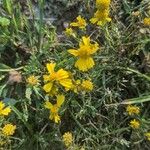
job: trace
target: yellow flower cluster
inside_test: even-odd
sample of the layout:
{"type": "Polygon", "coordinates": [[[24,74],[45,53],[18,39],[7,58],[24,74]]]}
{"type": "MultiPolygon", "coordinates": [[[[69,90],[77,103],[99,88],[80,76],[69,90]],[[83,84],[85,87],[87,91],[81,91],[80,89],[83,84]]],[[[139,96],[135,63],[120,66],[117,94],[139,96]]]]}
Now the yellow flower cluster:
{"type": "Polygon", "coordinates": [[[100,26],[104,26],[106,23],[111,21],[111,18],[109,16],[109,10],[110,0],[96,0],[96,6],[97,10],[94,14],[94,17],[90,19],[90,20],[92,24],[96,24],[100,26]]]}
{"type": "Polygon", "coordinates": [[[2,129],[2,133],[6,136],[10,136],[14,134],[16,129],[16,125],[8,124],[6,124],[2,129]]]}
{"type": "Polygon", "coordinates": [[[67,132],[65,133],[64,133],[63,137],[63,141],[66,147],[68,147],[72,144],[73,140],[73,138],[72,133],[68,132],[67,132]]]}
{"type": "Polygon", "coordinates": [[[0,136],[1,134],[0,139],[0,147],[2,147],[6,144],[7,144],[8,139],[9,141],[9,136],[13,135],[15,131],[16,127],[16,126],[9,123],[7,124],[6,125],[5,123],[5,119],[4,116],[8,116],[10,114],[11,110],[9,106],[7,108],[5,105],[1,100],[0,103],[0,117],[2,117],[2,118],[1,122],[2,120],[1,124],[1,126],[3,122],[4,126],[0,128],[0,136]]]}
{"type": "MultiPolygon", "coordinates": [[[[55,123],[59,123],[60,121],[59,111],[62,104],[64,103],[65,97],[64,95],[59,94],[60,92],[59,88],[61,91],[63,86],[66,91],[70,90],[74,91],[76,93],[80,92],[78,91],[83,91],[87,92],[92,90],[93,88],[93,83],[89,80],[82,80],[82,82],[79,80],[74,80],[74,79],[71,73],[64,70],[65,69],[60,69],[57,71],[55,71],[55,69],[56,63],[49,63],[46,65],[48,72],[48,74],[43,75],[43,77],[45,84],[43,87],[43,88],[48,95],[51,96],[56,96],[57,98],[55,105],[48,101],[47,100],[45,104],[45,108],[46,108],[50,110],[50,114],[49,119],[54,121],[55,123]]],[[[89,47],[90,45],[94,52],[94,45],[96,48],[96,44],[93,44],[89,43],[89,47]]],[[[84,38],[85,42],[84,40],[85,44],[87,42],[84,38]]]]}
{"type": "Polygon", "coordinates": [[[74,27],[78,27],[80,29],[85,29],[87,25],[86,20],[82,17],[79,15],[76,19],[76,21],[71,23],[70,23],[69,27],[66,28],[65,33],[67,36],[72,36],[76,37],[76,34],[74,30],[73,29],[74,27]]]}
{"type": "Polygon", "coordinates": [[[1,100],[0,102],[0,116],[7,116],[11,111],[10,107],[5,107],[5,105],[1,100]]]}
{"type": "MultiPolygon", "coordinates": [[[[91,80],[79,79],[75,79],[71,73],[63,69],[55,69],[56,65],[56,63],[47,63],[46,66],[47,70],[47,74],[43,74],[44,84],[43,88],[47,95],[48,96],[56,96],[57,98],[55,105],[48,101],[47,100],[44,107],[50,110],[50,114],[49,119],[54,121],[55,123],[59,123],[60,121],[59,110],[65,99],[63,95],[60,95],[61,92],[65,90],[67,92],[70,90],[77,94],[80,92],[80,93],[84,93],[84,94],[93,90],[93,84],[91,80]]],[[[93,56],[97,51],[100,48],[98,43],[92,40],[91,40],[90,36],[86,35],[86,34],[82,34],[81,38],[79,35],[79,42],[77,48],[72,48],[68,50],[68,53],[74,56],[76,60],[74,65],[78,70],[82,72],[86,72],[93,68],[95,64],[95,62],[93,58],[93,56]]],[[[80,15],[74,20],[76,21],[71,22],[67,28],[65,30],[65,34],[68,36],[72,36],[76,39],[78,39],[78,33],[77,35],[74,29],[82,29],[82,33],[84,33],[86,30],[87,23],[85,19],[80,15]]],[[[106,21],[104,20],[109,20],[108,14],[109,10],[110,1],[105,2],[105,3],[100,1],[96,1],[96,6],[98,10],[95,14],[96,19],[95,17],[97,23],[99,24],[100,22],[104,23],[106,21]]],[[[80,32],[80,30],[77,31],[80,32]]]]}
{"type": "MultiPolygon", "coordinates": [[[[138,115],[140,112],[140,108],[136,106],[128,105],[126,109],[126,113],[127,111],[128,115],[132,116],[130,115],[138,115]]],[[[130,121],[130,127],[132,127],[134,129],[138,129],[140,126],[140,122],[136,119],[134,119],[130,121]]]]}
{"type": "Polygon", "coordinates": [[[139,114],[140,112],[140,111],[139,107],[130,105],[128,105],[126,109],[127,113],[130,115],[139,114]]]}
{"type": "Polygon", "coordinates": [[[54,120],[55,123],[59,123],[60,121],[60,116],[58,114],[59,110],[61,106],[64,102],[65,98],[63,95],[59,95],[57,96],[57,100],[56,104],[53,105],[51,102],[47,101],[45,103],[45,108],[49,109],[50,110],[50,114],[49,118],[50,120],[54,120]]]}
{"type": "Polygon", "coordinates": [[[78,59],[75,64],[75,67],[79,69],[79,70],[85,72],[83,71],[87,71],[92,68],[93,68],[93,67],[95,64],[93,58],[90,56],[93,55],[99,48],[98,42],[97,44],[96,41],[93,45],[91,42],[90,37],[83,36],[81,42],[79,44],[79,48],[77,49],[69,49],[68,52],[74,56],[79,58],[78,59]]]}

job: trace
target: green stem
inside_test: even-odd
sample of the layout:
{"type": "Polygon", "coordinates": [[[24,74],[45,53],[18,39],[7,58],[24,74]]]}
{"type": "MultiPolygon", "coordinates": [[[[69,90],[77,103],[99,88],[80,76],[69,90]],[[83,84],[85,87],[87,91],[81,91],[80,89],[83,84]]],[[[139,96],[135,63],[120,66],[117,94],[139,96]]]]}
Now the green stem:
{"type": "Polygon", "coordinates": [[[0,72],[4,72],[17,71],[23,69],[23,65],[22,67],[16,68],[4,69],[0,69],[0,72]]]}
{"type": "Polygon", "coordinates": [[[121,67],[117,67],[117,68],[129,71],[136,74],[140,77],[147,79],[149,81],[150,81],[150,77],[146,75],[141,73],[141,72],[138,71],[127,67],[128,68],[121,67]]]}
{"type": "Polygon", "coordinates": [[[150,77],[144,74],[143,74],[136,70],[130,69],[132,68],[127,68],[127,70],[137,74],[137,75],[146,79],[149,81],[150,81],[150,77]]]}

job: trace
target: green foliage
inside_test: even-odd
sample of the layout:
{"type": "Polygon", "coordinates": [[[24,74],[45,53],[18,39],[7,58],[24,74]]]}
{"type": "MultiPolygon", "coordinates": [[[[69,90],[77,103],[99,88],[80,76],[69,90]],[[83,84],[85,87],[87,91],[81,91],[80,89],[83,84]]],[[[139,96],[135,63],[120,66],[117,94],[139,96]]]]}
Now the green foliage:
{"type": "MultiPolygon", "coordinates": [[[[23,10],[23,5],[18,1],[8,0],[4,0],[0,7],[0,96],[2,101],[11,108],[12,112],[10,116],[6,117],[6,122],[11,122],[17,126],[15,134],[10,137],[10,142],[5,145],[4,149],[34,150],[62,150],[66,148],[62,139],[62,135],[66,132],[71,132],[73,136],[73,142],[70,150],[106,150],[149,149],[150,143],[143,134],[149,131],[150,120],[149,116],[150,108],[150,48],[149,27],[144,27],[143,22],[144,16],[149,17],[149,11],[147,5],[150,3],[146,0],[141,2],[133,1],[112,1],[110,13],[112,22],[100,27],[90,24],[89,20],[93,15],[95,5],[93,1],[87,0],[82,1],[80,0],[75,1],[71,0],[39,0],[36,4],[29,0],[26,1],[26,10],[23,10]],[[59,87],[59,90],[64,93],[66,99],[64,104],[60,109],[61,123],[55,124],[49,117],[49,113],[44,106],[45,101],[48,100],[54,103],[56,98],[48,96],[43,89],[44,82],[43,75],[46,74],[46,63],[57,62],[56,70],[63,68],[70,71],[75,79],[92,79],[94,86],[93,91],[89,92],[82,91],[77,94],[59,87]],[[68,49],[78,47],[79,40],[86,34],[99,43],[100,49],[94,57],[96,63],[95,67],[86,73],[79,72],[73,65],[76,60],[67,53],[68,49]],[[87,31],[83,30],[76,30],[77,35],[75,38],[65,36],[63,23],[71,23],[79,13],[84,16],[89,25],[87,31]],[[139,116],[129,116],[125,109],[128,104],[133,104],[139,106],[141,111],[139,116]],[[134,130],[129,125],[130,120],[134,117],[140,121],[141,125],[140,129],[134,130]],[[35,85],[30,84],[27,80],[32,75],[38,78],[38,83],[35,85]],[[136,11],[139,11],[140,15],[136,16],[132,14],[136,11]],[[53,21],[49,23],[51,17],[53,21]]],[[[0,120],[0,128],[4,124],[4,120],[0,120]]]]}

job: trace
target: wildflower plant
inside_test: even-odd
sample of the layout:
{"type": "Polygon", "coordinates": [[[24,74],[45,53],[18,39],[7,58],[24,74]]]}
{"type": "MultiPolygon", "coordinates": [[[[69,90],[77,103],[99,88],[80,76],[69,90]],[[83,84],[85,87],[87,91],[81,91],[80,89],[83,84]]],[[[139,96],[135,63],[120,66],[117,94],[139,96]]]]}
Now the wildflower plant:
{"type": "Polygon", "coordinates": [[[90,0],[84,1],[78,0],[74,2],[70,0],[63,0],[58,3],[67,11],[62,14],[54,6],[59,5],[53,0],[46,5],[48,1],[40,0],[33,2],[29,0],[25,3],[24,1],[3,0],[0,4],[0,99],[0,148],[7,149],[33,149],[44,150],[48,149],[57,150],[77,150],[114,149],[118,150],[123,149],[148,149],[150,140],[149,127],[150,123],[149,116],[149,103],[150,95],[149,91],[150,87],[149,66],[149,23],[148,0],[140,1],[137,5],[137,1],[90,0]],[[52,16],[46,15],[48,7],[55,9],[52,16]]]}
{"type": "Polygon", "coordinates": [[[58,112],[61,106],[64,102],[65,98],[63,95],[58,95],[57,97],[56,104],[53,105],[51,102],[47,101],[45,103],[45,108],[49,109],[50,110],[50,114],[49,118],[50,120],[54,120],[55,124],[56,123],[60,122],[60,115],[59,117],[58,112]]]}

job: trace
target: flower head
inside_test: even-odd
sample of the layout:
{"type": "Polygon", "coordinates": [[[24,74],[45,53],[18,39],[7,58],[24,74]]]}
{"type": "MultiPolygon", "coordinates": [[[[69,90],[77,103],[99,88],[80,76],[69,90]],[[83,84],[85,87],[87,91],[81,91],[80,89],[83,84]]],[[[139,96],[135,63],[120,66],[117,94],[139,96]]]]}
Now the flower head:
{"type": "Polygon", "coordinates": [[[13,135],[16,129],[16,125],[8,124],[7,124],[2,128],[2,132],[5,136],[9,136],[13,135]]]}
{"type": "Polygon", "coordinates": [[[39,81],[37,77],[33,75],[29,76],[27,79],[27,83],[32,86],[38,85],[39,83],[39,81]]]}
{"type": "Polygon", "coordinates": [[[126,110],[129,115],[138,114],[140,113],[140,111],[139,107],[130,105],[128,105],[126,109],[126,110]]]}
{"type": "Polygon", "coordinates": [[[150,26],[150,18],[144,18],[143,22],[145,26],[150,26]]]}
{"type": "Polygon", "coordinates": [[[65,33],[68,37],[69,36],[75,35],[75,34],[72,28],[66,28],[65,33]]]}
{"type": "Polygon", "coordinates": [[[145,135],[150,142],[150,132],[146,132],[148,133],[145,133],[145,135]]]}
{"type": "Polygon", "coordinates": [[[11,111],[10,107],[5,107],[5,105],[1,100],[0,102],[0,116],[7,116],[11,111]]]}
{"type": "MultiPolygon", "coordinates": [[[[44,75],[43,78],[44,78],[44,82],[46,83],[43,88],[46,92],[52,94],[53,92],[51,91],[54,91],[52,90],[57,91],[55,90],[54,90],[54,86],[56,87],[56,84],[62,85],[64,87],[70,89],[72,85],[72,82],[70,78],[69,77],[69,73],[63,69],[60,69],[57,71],[54,70],[56,65],[55,63],[48,63],[46,66],[49,74],[48,75],[44,75]]],[[[57,92],[54,92],[55,93],[57,92]]]]}
{"type": "Polygon", "coordinates": [[[61,106],[64,102],[65,98],[63,95],[59,95],[57,96],[57,100],[56,104],[53,105],[51,102],[47,101],[46,100],[45,107],[46,108],[50,110],[50,114],[49,118],[50,120],[54,120],[55,124],[56,123],[60,122],[60,116],[58,114],[59,110],[61,106]]]}
{"type": "Polygon", "coordinates": [[[66,147],[68,147],[72,144],[73,140],[73,138],[72,133],[68,132],[67,132],[65,133],[64,133],[63,137],[63,141],[66,147]]]}
{"type": "Polygon", "coordinates": [[[107,10],[102,11],[98,10],[95,12],[94,17],[90,19],[90,21],[92,24],[96,24],[100,26],[104,26],[106,23],[111,21],[111,18],[109,16],[109,10],[105,9],[107,10]]]}
{"type": "Polygon", "coordinates": [[[140,122],[138,120],[134,119],[130,121],[130,126],[135,129],[138,129],[140,125],[140,122]]]}
{"type": "Polygon", "coordinates": [[[78,27],[82,29],[85,29],[86,25],[87,25],[85,19],[83,18],[79,15],[76,19],[76,21],[71,23],[70,22],[70,26],[74,27],[78,27]]]}
{"type": "Polygon", "coordinates": [[[102,10],[100,11],[108,9],[110,4],[110,0],[96,0],[96,5],[97,9],[102,10]]]}
{"type": "Polygon", "coordinates": [[[93,54],[99,49],[99,47],[98,43],[95,42],[94,44],[91,43],[90,38],[91,37],[87,37],[83,36],[82,39],[82,40],[79,45],[79,47],[76,51],[76,49],[72,49],[68,50],[68,52],[76,57],[80,58],[76,61],[75,66],[77,68],[82,71],[86,71],[92,68],[95,64],[93,58],[90,56],[93,54]]]}
{"type": "Polygon", "coordinates": [[[83,90],[88,91],[92,91],[93,89],[93,83],[89,80],[83,80],[82,84],[81,85],[83,89],[83,90]]]}

